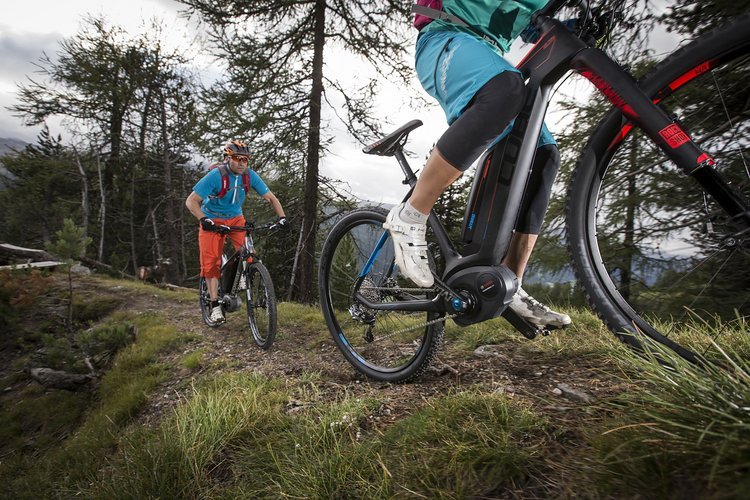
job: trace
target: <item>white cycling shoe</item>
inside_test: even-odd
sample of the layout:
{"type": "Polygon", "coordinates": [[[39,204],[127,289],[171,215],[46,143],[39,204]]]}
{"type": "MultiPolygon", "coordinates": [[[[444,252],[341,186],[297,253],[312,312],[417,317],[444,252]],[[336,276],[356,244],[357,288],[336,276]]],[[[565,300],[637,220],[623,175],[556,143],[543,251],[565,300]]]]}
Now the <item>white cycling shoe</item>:
{"type": "Polygon", "coordinates": [[[225,322],[225,317],[221,306],[217,306],[212,308],[210,316],[211,321],[216,324],[220,324],[225,322]]]}
{"type": "Polygon", "coordinates": [[[568,326],[572,323],[571,319],[568,315],[553,311],[548,307],[532,297],[520,287],[514,296],[511,303],[508,307],[512,310],[519,316],[528,322],[539,327],[558,328],[563,328],[568,326]]]}
{"type": "Polygon", "coordinates": [[[420,287],[432,287],[434,279],[429,267],[428,250],[426,239],[426,224],[417,224],[405,221],[400,218],[400,213],[403,203],[391,209],[383,226],[389,232],[394,244],[395,261],[401,273],[420,287]]]}

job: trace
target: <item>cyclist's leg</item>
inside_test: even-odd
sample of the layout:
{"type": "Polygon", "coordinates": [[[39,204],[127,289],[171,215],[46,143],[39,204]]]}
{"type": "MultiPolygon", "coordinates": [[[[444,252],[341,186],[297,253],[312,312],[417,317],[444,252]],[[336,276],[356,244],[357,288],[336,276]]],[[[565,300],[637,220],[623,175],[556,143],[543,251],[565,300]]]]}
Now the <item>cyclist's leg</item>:
{"type": "Polygon", "coordinates": [[[521,280],[541,229],[544,217],[548,207],[554,180],[560,163],[559,152],[551,136],[545,129],[540,140],[543,144],[537,150],[519,213],[519,218],[515,226],[515,232],[507,253],[502,263],[510,268],[521,280]]]}
{"type": "Polygon", "coordinates": [[[550,135],[546,130],[539,142],[545,143],[537,150],[516,226],[508,251],[502,262],[519,277],[519,289],[509,307],[520,316],[529,322],[539,326],[556,327],[565,327],[571,323],[570,317],[566,314],[553,311],[526,293],[520,286],[529,259],[538,237],[549,202],[553,183],[559,166],[559,152],[550,135]]]}
{"type": "MultiPolygon", "coordinates": [[[[241,231],[233,231],[228,234],[235,251],[239,249],[244,243],[245,233],[241,231]]],[[[235,217],[225,220],[219,223],[229,226],[243,226],[246,224],[246,220],[244,216],[240,215],[240,216],[235,217]]]]}
{"type": "Polygon", "coordinates": [[[433,281],[428,265],[426,239],[426,217],[445,188],[454,182],[507,127],[520,110],[523,100],[524,84],[517,71],[485,43],[465,34],[455,33],[440,33],[422,39],[417,50],[417,70],[424,87],[441,105],[446,113],[450,126],[440,139],[427,162],[408,202],[393,208],[384,225],[389,230],[394,242],[396,262],[403,274],[420,286],[431,286],[433,281]]]}
{"type": "Polygon", "coordinates": [[[211,312],[210,319],[216,323],[220,323],[224,321],[223,312],[219,303],[218,290],[218,286],[220,274],[221,258],[225,240],[225,236],[211,231],[206,231],[201,228],[199,231],[199,248],[201,267],[201,274],[205,279],[211,302],[211,312]]]}

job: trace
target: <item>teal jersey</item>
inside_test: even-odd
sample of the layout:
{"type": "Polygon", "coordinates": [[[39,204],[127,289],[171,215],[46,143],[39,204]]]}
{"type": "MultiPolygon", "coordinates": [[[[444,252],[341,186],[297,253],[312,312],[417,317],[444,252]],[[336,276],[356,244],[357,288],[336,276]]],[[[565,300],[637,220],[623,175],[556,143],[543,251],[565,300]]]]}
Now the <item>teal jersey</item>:
{"type": "MultiPolygon", "coordinates": [[[[499,50],[504,53],[508,52],[513,42],[530,22],[532,14],[546,5],[549,0],[442,0],[443,10],[458,17],[494,42],[499,50]]],[[[447,21],[436,20],[423,27],[422,32],[435,30],[454,31],[462,31],[475,34],[472,30],[447,21]]]]}

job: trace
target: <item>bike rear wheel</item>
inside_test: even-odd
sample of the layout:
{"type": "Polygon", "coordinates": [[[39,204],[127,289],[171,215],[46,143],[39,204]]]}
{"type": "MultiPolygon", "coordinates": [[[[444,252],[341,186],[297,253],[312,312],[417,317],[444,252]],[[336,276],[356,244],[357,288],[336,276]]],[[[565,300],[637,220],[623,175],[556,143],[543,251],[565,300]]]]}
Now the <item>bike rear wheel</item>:
{"type": "MultiPolygon", "coordinates": [[[[612,111],[604,118],[589,141],[575,169],[568,194],[568,242],[577,276],[591,305],[609,327],[625,341],[640,348],[644,337],[665,345],[690,361],[699,361],[713,352],[714,341],[736,346],[750,315],[750,237],[746,223],[731,219],[695,181],[686,177],[651,141],[623,120],[619,111],[612,111]]],[[[716,167],[747,203],[750,198],[750,68],[750,16],[743,16],[725,27],[705,35],[671,55],[639,82],[644,91],[674,116],[695,142],[717,160],[716,167]]]]}
{"type": "Polygon", "coordinates": [[[198,289],[199,289],[199,307],[203,321],[208,326],[212,328],[218,327],[222,323],[218,323],[211,320],[211,310],[212,310],[210,297],[205,277],[200,277],[198,289]]]}
{"type": "Polygon", "coordinates": [[[440,314],[422,311],[377,310],[368,308],[356,297],[357,293],[374,303],[394,303],[435,298],[435,291],[431,289],[420,289],[400,274],[394,263],[393,246],[387,232],[382,228],[387,212],[379,208],[353,210],[334,225],[325,242],[321,257],[319,271],[319,288],[322,311],[334,341],[348,362],[366,376],[379,381],[403,382],[418,376],[427,368],[439,349],[443,335],[444,327],[440,314]]]}
{"type": "Polygon", "coordinates": [[[245,271],[246,275],[246,300],[248,324],[254,340],[258,346],[264,349],[269,349],[275,339],[277,328],[277,305],[274,287],[269,273],[265,266],[259,261],[249,265],[245,271]]]}

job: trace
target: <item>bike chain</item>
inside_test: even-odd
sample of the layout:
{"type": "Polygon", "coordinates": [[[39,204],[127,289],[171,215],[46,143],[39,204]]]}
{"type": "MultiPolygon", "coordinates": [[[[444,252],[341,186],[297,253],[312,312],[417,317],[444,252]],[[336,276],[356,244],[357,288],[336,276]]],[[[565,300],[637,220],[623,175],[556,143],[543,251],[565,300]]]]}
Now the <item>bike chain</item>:
{"type": "MultiPolygon", "coordinates": [[[[440,322],[444,323],[448,320],[456,317],[461,313],[454,313],[452,314],[446,314],[438,318],[421,323],[411,327],[401,329],[379,338],[378,340],[384,340],[388,338],[405,332],[427,327],[440,322]]],[[[421,293],[430,292],[435,293],[435,289],[415,288],[403,288],[373,287],[360,287],[360,291],[365,290],[380,290],[387,291],[391,293],[395,291],[402,292],[414,292],[421,293]]],[[[451,290],[449,294],[442,290],[437,290],[437,294],[456,296],[451,290]]]]}

